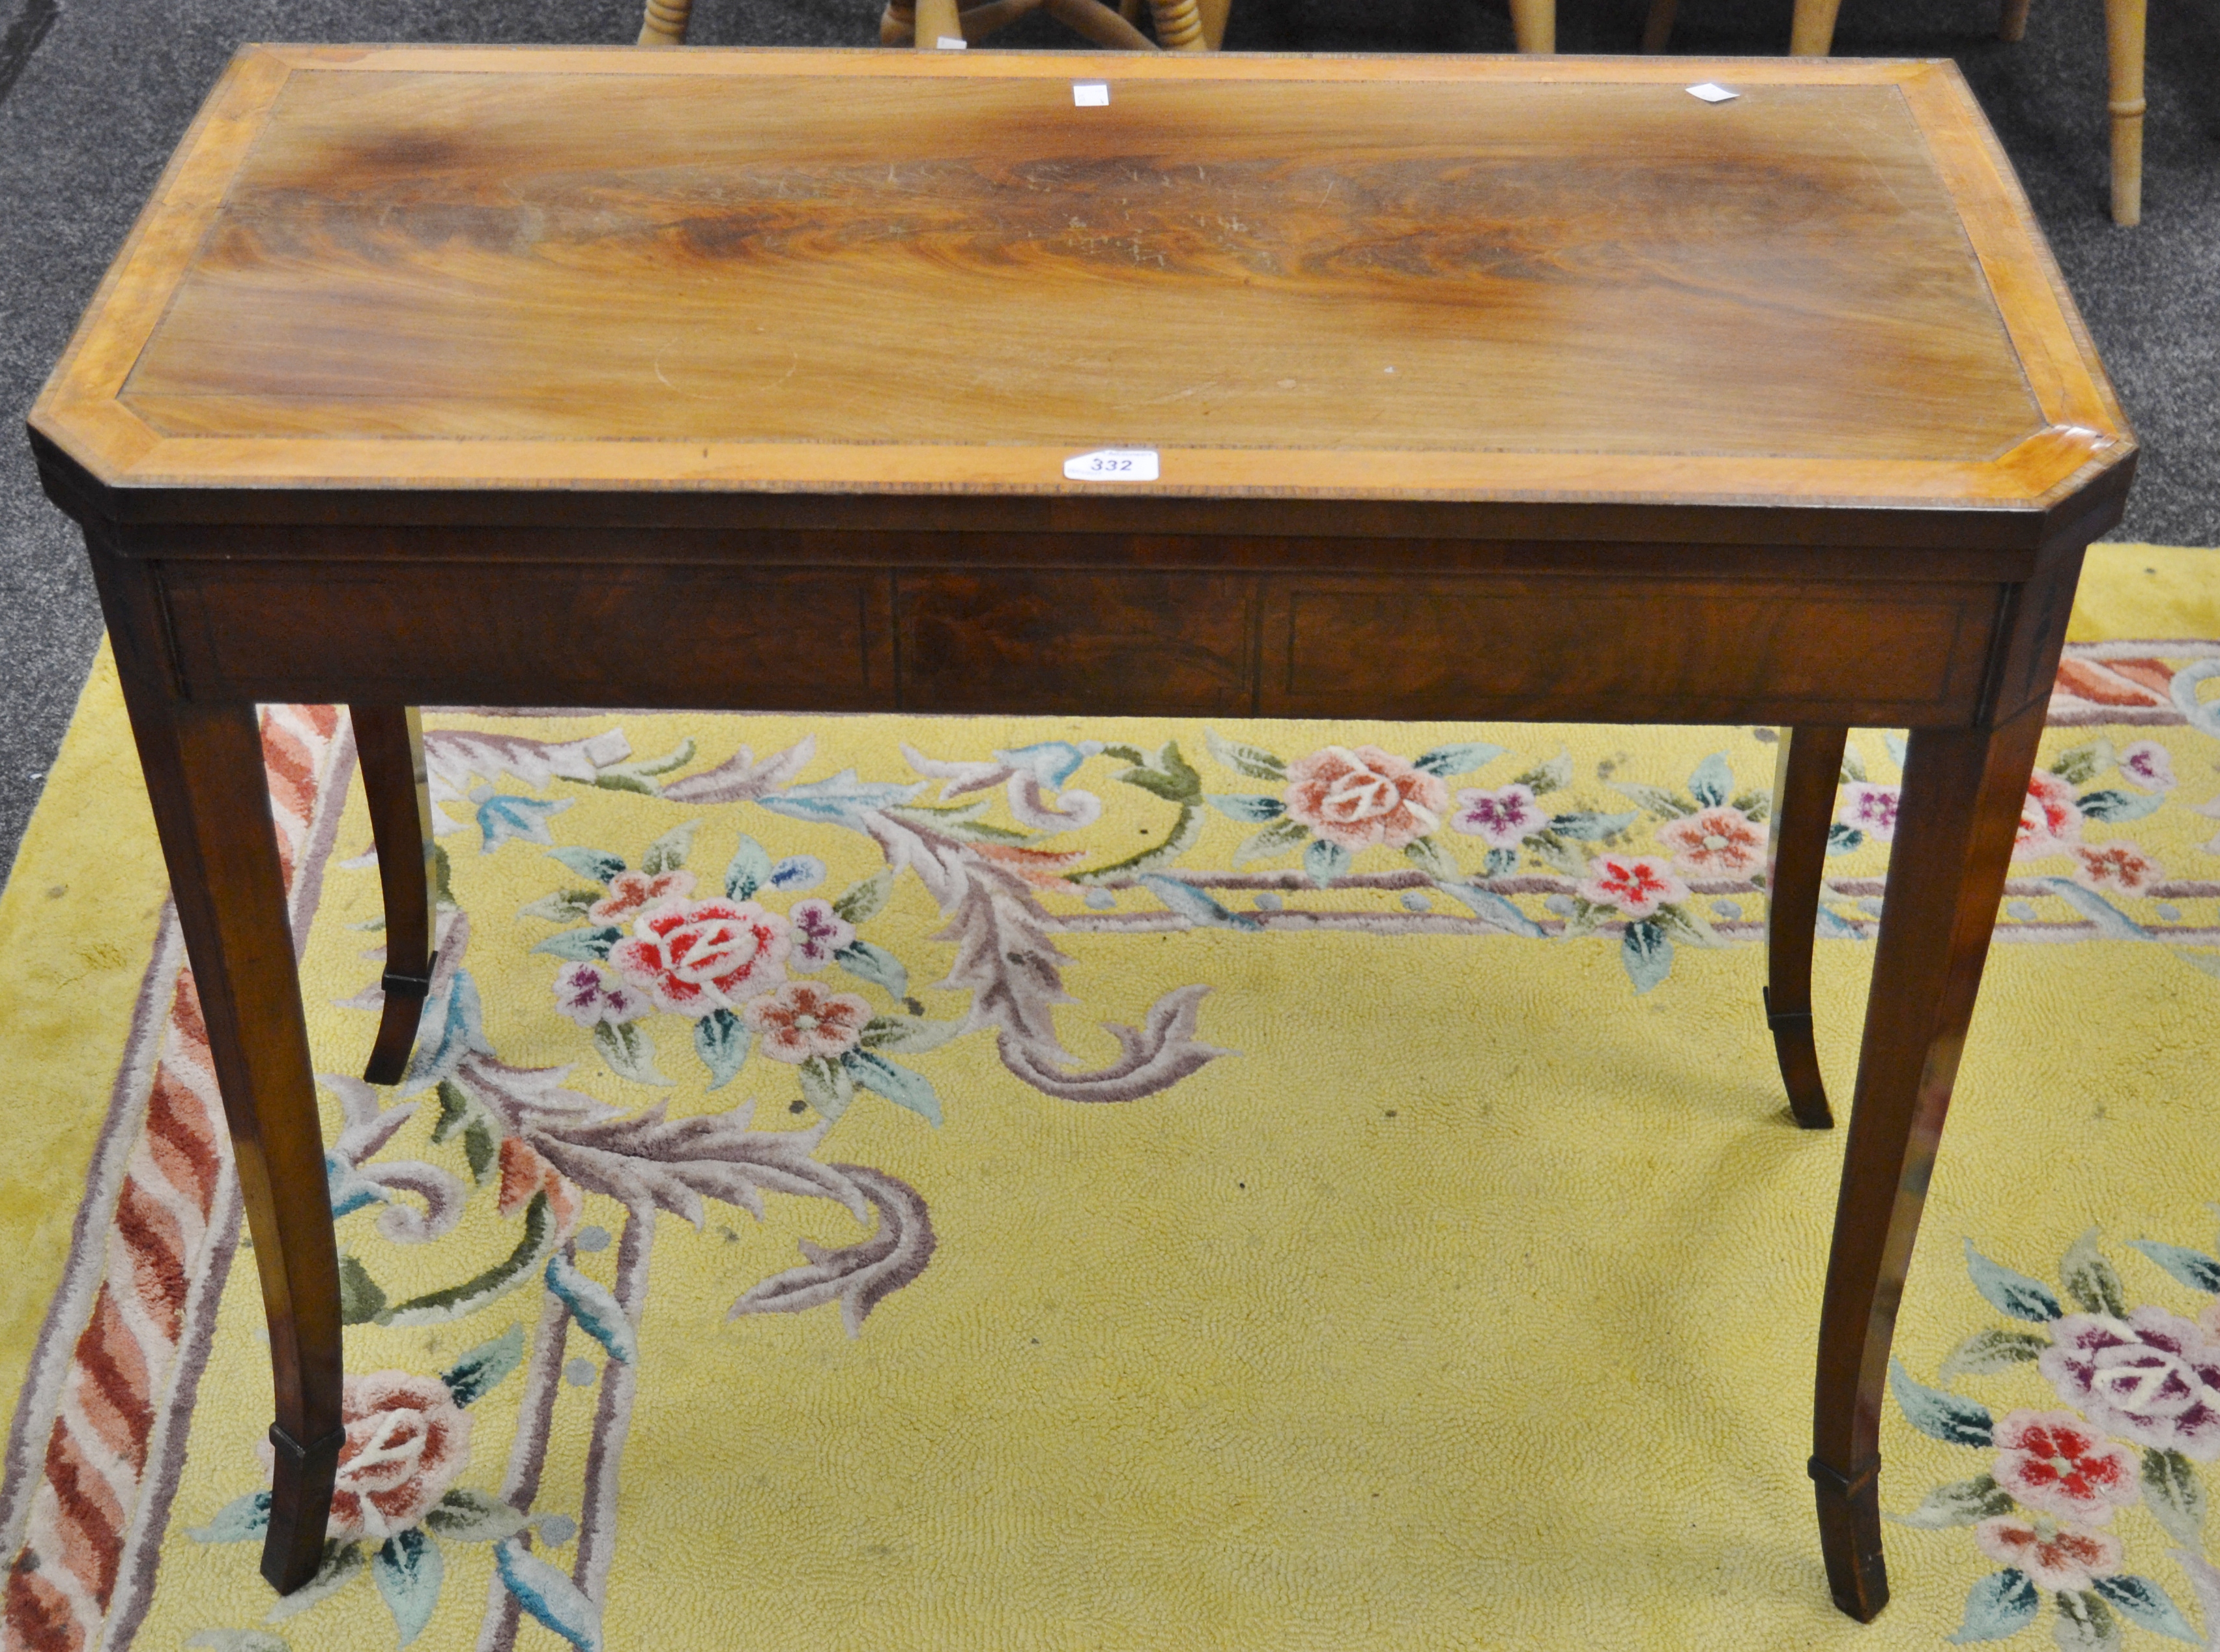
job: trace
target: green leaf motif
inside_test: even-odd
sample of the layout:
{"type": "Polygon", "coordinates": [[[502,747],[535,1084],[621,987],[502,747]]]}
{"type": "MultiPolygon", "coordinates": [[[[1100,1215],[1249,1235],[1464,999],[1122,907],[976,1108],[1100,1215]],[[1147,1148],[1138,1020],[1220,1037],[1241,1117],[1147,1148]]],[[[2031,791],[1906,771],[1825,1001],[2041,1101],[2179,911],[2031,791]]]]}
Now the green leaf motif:
{"type": "Polygon", "coordinates": [[[2081,785],[2092,779],[2113,761],[2110,742],[2102,739],[2092,744],[2074,747],[2058,754],[2050,765],[2049,772],[2067,782],[2069,785],[2081,785]]]}
{"type": "Polygon", "coordinates": [[[1222,905],[1204,890],[1180,879],[1151,874],[1144,876],[1138,881],[1155,895],[1168,910],[1200,926],[1255,930],[1260,927],[1259,920],[1251,913],[1233,912],[1222,905]]]}
{"type": "Polygon", "coordinates": [[[1299,821],[1283,820],[1275,822],[1244,840],[1232,852],[1232,864],[1235,870],[1260,860],[1270,859],[1288,852],[1311,838],[1310,828],[1299,821]]]}
{"type": "Polygon", "coordinates": [[[1861,782],[1868,781],[1868,773],[1861,753],[1855,744],[1849,744],[1845,746],[1841,770],[1840,779],[1842,783],[1861,782]]]}
{"type": "Polygon", "coordinates": [[[2142,1481],[2145,1502],[2161,1528],[2186,1549],[2200,1552],[2206,1505],[2205,1493],[2192,1463],[2180,1451],[2150,1448],[2143,1452],[2142,1481]]]}
{"type": "Polygon", "coordinates": [[[1911,1377],[1899,1361],[1890,1361],[1890,1385],[1905,1419],[1919,1431],[1949,1443],[1987,1448],[1992,1443],[1993,1418],[1980,1403],[1924,1385],[1911,1377]]]}
{"type": "Polygon", "coordinates": [[[874,944],[858,939],[834,952],[833,960],[849,974],[882,988],[896,1001],[905,1001],[908,994],[908,980],[906,967],[894,955],[874,944]]]}
{"type": "Polygon", "coordinates": [[[509,1256],[463,1282],[427,1293],[382,1311],[377,1316],[377,1324],[405,1325],[441,1323],[473,1312],[524,1282],[555,1245],[555,1223],[545,1191],[534,1194],[525,1210],[525,1234],[509,1256]]]}
{"type": "Polygon", "coordinates": [[[1612,782],[1610,787],[1639,805],[1642,809],[1668,820],[1684,817],[1695,813],[1695,807],[1687,800],[1663,788],[1644,783],[1612,782]]]}
{"type": "Polygon", "coordinates": [[[890,897],[894,881],[892,869],[882,870],[852,885],[831,903],[837,915],[852,926],[859,925],[877,915],[885,907],[890,897]]]}
{"type": "Polygon", "coordinates": [[[1351,860],[1350,851],[1340,845],[1324,838],[1315,839],[1306,850],[1303,857],[1304,871],[1318,887],[1325,888],[1347,874],[1351,860]]]}
{"type": "Polygon", "coordinates": [[[736,1075],[746,1060],[752,1038],[738,1015],[729,1009],[718,1008],[694,1023],[693,1039],[696,1053],[712,1076],[707,1089],[717,1090],[736,1075]]]}
{"type": "Polygon", "coordinates": [[[940,1104],[931,1083],[920,1075],[887,1060],[869,1050],[851,1050],[840,1057],[840,1065],[857,1088],[869,1090],[920,1115],[936,1127],[941,1123],[940,1104]]]}
{"type": "Polygon", "coordinates": [[[602,1652],[601,1612],[568,1575],[525,1550],[519,1541],[509,1539],[495,1547],[496,1566],[502,1582],[527,1613],[572,1645],[577,1652],[602,1652]]]}
{"type": "Polygon", "coordinates": [[[483,1185],[497,1168],[499,1135],[493,1125],[483,1117],[473,1118],[465,1129],[464,1144],[466,1161],[475,1184],[483,1185]]]}
{"type": "Polygon", "coordinates": [[[364,1264],[350,1252],[341,1251],[339,1262],[342,1325],[372,1323],[387,1306],[387,1294],[371,1275],[364,1264]]]}
{"type": "Polygon", "coordinates": [[[627,863],[621,857],[590,848],[565,846],[551,849],[547,855],[577,875],[604,886],[608,885],[617,875],[627,870],[627,863]]]}
{"type": "Polygon", "coordinates": [[[1980,1254],[1968,1237],[1963,1243],[1969,1277],[1980,1294],[1999,1311],[2022,1320],[2042,1324],[2059,1318],[2064,1311],[2055,1294],[2042,1282],[2006,1269],[1980,1254]]]}
{"type": "Polygon", "coordinates": [[[2093,1589],[2129,1620],[2142,1628],[2201,1647],[2205,1643],[2164,1589],[2154,1580],[2130,1574],[2118,1574],[2093,1580],[2093,1589]]]}
{"type": "Polygon", "coordinates": [[[1284,813],[1284,805],[1280,798],[1263,795],[1204,794],[1203,801],[1220,814],[1237,821],[1253,824],[1279,820],[1284,813]]]}
{"type": "Polygon", "coordinates": [[[1659,905],[1649,920],[1669,938],[1685,944],[1717,949],[1726,944],[1707,920],[1691,905],[1684,902],[1659,905]]]}
{"type": "Polygon", "coordinates": [[[1969,1337],[1955,1350],[1938,1369],[1938,1380],[1946,1383],[1960,1375],[1992,1375],[2036,1359],[2052,1345],[2050,1338],[2043,1333],[2006,1329],[1989,1329],[1969,1337]]]}
{"type": "Polygon", "coordinates": [[[1906,1515],[1890,1517],[1897,1524],[1917,1529],[1934,1530],[1968,1525],[2011,1512],[2013,1501],[1988,1474],[1970,1480],[1946,1484],[1933,1489],[1918,1507],[1906,1515]]]}
{"type": "Polygon", "coordinates": [[[1016,844],[1028,842],[1030,834],[985,823],[981,818],[990,806],[990,800],[982,799],[971,803],[945,807],[920,805],[891,805],[882,811],[887,816],[925,826],[962,841],[1016,844]]]}
{"type": "Polygon", "coordinates": [[[572,962],[606,961],[615,944],[625,938],[623,928],[602,925],[564,931],[546,938],[529,950],[534,953],[544,953],[572,962]]]}
{"type": "Polygon", "coordinates": [[[683,766],[695,757],[695,741],[687,737],[674,749],[660,757],[612,764],[596,770],[594,784],[601,788],[650,795],[659,795],[660,787],[655,777],[683,766]]]}
{"type": "Polygon", "coordinates": [[[1437,881],[1453,881],[1462,877],[1462,871],[1454,860],[1432,836],[1423,836],[1405,845],[1405,856],[1426,876],[1437,881]]]}
{"type": "Polygon", "coordinates": [[[372,1573],[377,1589],[395,1621],[400,1646],[408,1646],[424,1630],[434,1610],[444,1576],[444,1561],[435,1540],[421,1529],[410,1527],[393,1534],[377,1551],[372,1561],[372,1573]]]}
{"type": "Polygon", "coordinates": [[[2007,1568],[1977,1581],[1967,1593],[1961,1628],[1946,1638],[1952,1644],[1964,1644],[2006,1638],[2033,1621],[2039,1610],[2039,1596],[2031,1580],[2017,1568],[2007,1568]]]}
{"type": "Polygon", "coordinates": [[[2139,795],[2113,788],[2081,794],[2075,803],[2086,819],[2117,824],[2134,821],[2151,814],[2163,806],[2167,799],[2163,792],[2139,795]]]}
{"type": "Polygon", "coordinates": [[[2149,1241],[2136,1241],[2130,1245],[2155,1262],[2179,1283],[2208,1294],[2220,1294],[2220,1261],[2194,1250],[2149,1241]]]}
{"type": "Polygon", "coordinates": [[[1638,813],[1608,814],[1593,811],[1575,811],[1552,816],[1547,830],[1558,837],[1581,841],[1601,841],[1624,831],[1639,818],[1638,813]]]}
{"type": "Polygon", "coordinates": [[[2098,1230],[2092,1227],[2081,1235],[2061,1259],[2060,1276],[2066,1291],[2086,1312],[2124,1318],[2127,1310],[2123,1287],[2115,1269],[2097,1248],[2098,1230]]]}
{"type": "Polygon", "coordinates": [[[1557,757],[1516,776],[1510,783],[1525,786],[1538,797],[1569,786],[1573,776],[1573,763],[1568,751],[1561,750],[1557,757]]]}
{"type": "Polygon", "coordinates": [[[1663,981],[1670,972],[1674,953],[1673,944],[1661,926],[1650,920],[1629,922],[1622,936],[1621,961],[1637,994],[1645,994],[1663,981]]]}
{"type": "Polygon", "coordinates": [[[505,1501],[478,1490],[454,1487],[423,1517],[425,1528],[450,1541],[496,1541],[515,1534],[529,1524],[528,1517],[505,1501]]]}
{"type": "Polygon", "coordinates": [[[900,1014],[875,1015],[864,1027],[858,1042],[863,1049],[889,1050],[899,1053],[920,1053],[935,1049],[964,1032],[968,1023],[963,1020],[934,1020],[900,1014]]]}
{"type": "Polygon", "coordinates": [[[1831,856],[1853,852],[1863,845],[1866,839],[1862,832],[1836,820],[1829,826],[1826,853],[1831,856]]]}
{"type": "MultiPolygon", "coordinates": [[[[1288,771],[1284,760],[1261,747],[1223,739],[1213,731],[1205,729],[1206,748],[1218,764],[1252,778],[1284,781],[1288,771]]],[[[1105,747],[1106,754],[1123,755],[1122,751],[1105,747]]],[[[1137,753],[1132,761],[1139,761],[1137,753]]]]}
{"type": "Polygon", "coordinates": [[[723,886],[726,897],[737,901],[751,898],[769,879],[771,863],[768,851],[751,836],[743,833],[724,873],[723,886]]]}
{"type": "Polygon", "coordinates": [[[610,1290],[584,1273],[559,1250],[549,1258],[544,1275],[548,1288],[570,1308],[576,1325],[601,1344],[612,1359],[622,1363],[633,1363],[638,1350],[633,1324],[610,1290]]]}
{"type": "Polygon", "coordinates": [[[1546,932],[1506,897],[1468,882],[1444,881],[1437,887],[1472,910],[1475,914],[1502,932],[1534,939],[1546,938],[1546,932]]]}
{"type": "Polygon", "coordinates": [[[1731,806],[1741,812],[1754,823],[1762,822],[1768,819],[1771,809],[1771,797],[1768,792],[1752,790],[1738,794],[1732,799],[1731,806]]]}
{"type": "Polygon", "coordinates": [[[1492,848],[1487,851],[1483,875],[1491,879],[1510,876],[1517,870],[1519,857],[1514,848],[1492,848]]]}
{"type": "Polygon", "coordinates": [[[365,1567],[368,1562],[359,1544],[352,1543],[344,1545],[327,1543],[323,1561],[309,1581],[291,1593],[280,1598],[270,1609],[265,1618],[265,1623],[278,1623],[315,1606],[348,1585],[365,1567]]]}
{"type": "Polygon", "coordinates": [[[477,808],[477,818],[482,834],[481,853],[492,854],[501,844],[512,839],[546,845],[553,843],[546,820],[571,806],[575,799],[546,800],[508,794],[494,793],[485,795],[477,808]]]}
{"type": "Polygon", "coordinates": [[[1504,747],[1485,743],[1458,743],[1431,748],[1412,760],[1412,767],[1444,778],[1477,771],[1504,754],[1504,747]]]}
{"type": "Polygon", "coordinates": [[[632,1082],[658,1088],[670,1087],[674,1082],[658,1069],[653,1043],[638,1022],[617,1024],[599,1020],[593,1027],[591,1036],[595,1046],[611,1071],[632,1082]]]}
{"type": "Polygon", "coordinates": [[[1526,838],[1524,845],[1548,867],[1568,877],[1577,880],[1588,876],[1587,857],[1553,831],[1544,828],[1526,838]]]}
{"type": "Polygon", "coordinates": [[[496,1386],[521,1363],[524,1354],[524,1336],[521,1325],[513,1325],[506,1332],[470,1349],[441,1377],[458,1406],[467,1407],[496,1386]]]}
{"type": "Polygon", "coordinates": [[[1734,782],[1731,770],[1724,753],[1715,753],[1706,756],[1692,774],[1688,782],[1688,792],[1700,806],[1708,807],[1724,805],[1733,794],[1734,782]]]}
{"type": "Polygon", "coordinates": [[[605,897],[602,890],[588,888],[568,890],[551,894],[519,909],[517,915],[520,919],[530,918],[558,923],[576,924],[585,918],[592,906],[605,897]]]}
{"type": "Polygon", "coordinates": [[[2054,1597],[2058,1616],[2053,1636],[2061,1652],[2105,1652],[2122,1644],[2120,1624],[2101,1597],[2092,1592],[2059,1593],[2054,1597]]]}
{"type": "Polygon", "coordinates": [[[204,1526],[188,1529],[187,1535],[196,1541],[207,1543],[242,1542],[262,1537],[267,1530],[273,1494],[266,1489],[244,1495],[222,1507],[204,1526]]]}
{"type": "Polygon", "coordinates": [[[640,870],[650,877],[683,868],[689,850],[692,836],[701,823],[696,820],[684,823],[665,832],[652,843],[643,857],[640,870]]]}
{"type": "Polygon", "coordinates": [[[845,1067],[822,1056],[813,1056],[798,1065],[796,1071],[804,1100],[826,1120],[838,1120],[854,1097],[855,1081],[845,1067]]]}

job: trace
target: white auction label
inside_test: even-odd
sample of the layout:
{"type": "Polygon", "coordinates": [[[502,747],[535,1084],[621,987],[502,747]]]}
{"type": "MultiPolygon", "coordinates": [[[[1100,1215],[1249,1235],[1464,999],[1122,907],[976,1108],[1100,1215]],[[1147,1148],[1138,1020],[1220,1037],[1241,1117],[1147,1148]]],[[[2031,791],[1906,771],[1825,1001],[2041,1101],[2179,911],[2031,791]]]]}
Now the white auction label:
{"type": "Polygon", "coordinates": [[[1072,91],[1075,107],[1107,107],[1110,101],[1109,89],[1107,83],[1094,82],[1073,83],[1072,91]]]}
{"type": "Polygon", "coordinates": [[[1125,450],[1106,449],[1077,455],[1064,460],[1063,475],[1067,479],[1113,483],[1156,481],[1159,477],[1158,453],[1154,450],[1125,450]]]}
{"type": "Polygon", "coordinates": [[[1706,82],[1687,87],[1687,91],[1691,95],[1707,103],[1716,103],[1737,98],[1739,94],[1715,83],[1706,82]]]}
{"type": "Polygon", "coordinates": [[[963,37],[943,35],[936,38],[936,48],[941,50],[963,50],[968,48],[968,42],[963,37]]]}

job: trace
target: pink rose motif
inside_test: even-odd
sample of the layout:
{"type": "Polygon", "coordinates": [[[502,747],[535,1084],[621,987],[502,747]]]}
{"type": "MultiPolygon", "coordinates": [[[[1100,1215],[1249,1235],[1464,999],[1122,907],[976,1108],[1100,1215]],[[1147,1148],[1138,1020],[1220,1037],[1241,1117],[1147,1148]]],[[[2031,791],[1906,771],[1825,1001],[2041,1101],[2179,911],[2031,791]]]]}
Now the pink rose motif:
{"type": "Polygon", "coordinates": [[[1686,900],[1689,892],[1686,885],[1674,876],[1668,862],[1659,857],[1603,857],[1590,860],[1590,878],[1575,885],[1578,894],[1593,906],[1614,907],[1632,920],[1646,919],[1661,906],[1686,900]]]}
{"type": "Polygon", "coordinates": [[[597,923],[620,922],[650,906],[668,899],[683,899],[691,895],[696,882],[693,872],[679,870],[652,875],[628,870],[618,874],[609,885],[610,895],[589,907],[588,917],[597,923]]]}
{"type": "Polygon", "coordinates": [[[2143,790],[2163,793],[2173,790],[2177,782],[2167,749],[2154,742],[2143,741],[2130,745],[2117,755],[2117,766],[2124,776],[2143,790]]]}
{"type": "Polygon", "coordinates": [[[2060,776],[2039,771],[2031,777],[2013,852],[2014,859],[2036,858],[2061,852],[2080,838],[2081,816],[2070,785],[2060,776]]]}
{"type": "Polygon", "coordinates": [[[1656,836],[1674,854],[1674,863],[1681,872],[1693,876],[1728,876],[1745,873],[1763,866],[1767,838],[1767,827],[1750,820],[1739,808],[1716,805],[1659,827],[1656,836]]]}
{"type": "Polygon", "coordinates": [[[2220,1459],[2220,1341],[2198,1323],[2148,1306],[2135,1309],[2125,1322],[2105,1315],[2070,1314],[2049,1323],[2053,1345],[2038,1356],[2037,1366],[2061,1397],[2106,1433],[2142,1445],[2178,1451],[2201,1462],[2220,1459]]]}
{"type": "Polygon", "coordinates": [[[1864,832],[1876,841],[1884,843],[1893,841],[1900,798],[1900,788],[1855,782],[1847,784],[1838,819],[1844,825],[1864,832]]]}
{"type": "Polygon", "coordinates": [[[673,899],[641,912],[634,921],[634,934],[614,946],[609,957],[631,985],[650,993],[660,1008],[700,1019],[718,1009],[738,1009],[748,998],[782,982],[791,940],[787,920],[755,903],[720,898],[697,902],[673,899]]]}
{"type": "Polygon", "coordinates": [[[1525,785],[1512,783],[1494,790],[1467,789],[1456,792],[1457,808],[1450,823],[1460,833],[1482,838],[1493,849],[1513,849],[1546,824],[1546,815],[1537,804],[1534,793],[1525,785]]]}
{"type": "Polygon", "coordinates": [[[2124,1549],[2119,1538],[2111,1534],[2062,1526],[2047,1535],[2042,1529],[2014,1516],[2005,1516],[1984,1520],[1975,1524],[1975,1540],[1984,1553],[2003,1564],[2020,1569],[2041,1589],[2055,1592],[2080,1592],[2087,1588],[2093,1579],[2117,1573],[2124,1549]]]}
{"type": "Polygon", "coordinates": [[[788,968],[796,973],[814,973],[832,963],[834,954],[855,940],[855,928],[839,915],[830,902],[818,898],[795,903],[788,914],[793,944],[786,960],[788,968]]]}
{"type": "Polygon", "coordinates": [[[2075,844],[2070,850],[2077,863],[2073,880],[2083,887],[2100,892],[2109,888],[2125,896],[2142,896],[2164,875],[2161,868],[2132,843],[2123,842],[2095,847],[2075,844]]]}
{"type": "MultiPolygon", "coordinates": [[[[342,1391],[342,1423],[345,1431],[327,1530],[328,1540],[344,1543],[365,1537],[379,1542],[415,1524],[441,1498],[468,1461],[471,1420],[440,1379],[388,1370],[345,1378],[342,1391]]],[[[275,1453],[266,1441],[257,1447],[266,1472],[271,1466],[275,1453]]]]}
{"type": "Polygon", "coordinates": [[[554,992],[559,1011],[582,1027],[590,1027],[602,1021],[618,1026],[636,1019],[650,1007],[647,999],[624,985],[609,983],[593,965],[582,962],[564,968],[555,979],[554,992]]]}
{"type": "Polygon", "coordinates": [[[1289,764],[1286,807],[1290,817],[1312,828],[1320,838],[1352,851],[1377,845],[1400,849],[1437,829],[1448,801],[1448,788],[1442,779],[1369,745],[1354,749],[1331,745],[1289,764]]]}
{"type": "Polygon", "coordinates": [[[1992,1474],[1999,1486],[2024,1507],[2090,1526],[2107,1524],[2115,1509],[2140,1499],[2140,1468],[2136,1456],[2071,1412],[2015,1410],[1997,1423],[1993,1437],[1999,1452],[1992,1474]]]}
{"type": "Polygon", "coordinates": [[[814,1057],[834,1058],[856,1047],[872,1013],[869,1003],[859,996],[831,992],[816,982],[795,982],[751,1001],[742,1012],[745,1024],[762,1038],[762,1052],[771,1059],[796,1065],[814,1057]]]}

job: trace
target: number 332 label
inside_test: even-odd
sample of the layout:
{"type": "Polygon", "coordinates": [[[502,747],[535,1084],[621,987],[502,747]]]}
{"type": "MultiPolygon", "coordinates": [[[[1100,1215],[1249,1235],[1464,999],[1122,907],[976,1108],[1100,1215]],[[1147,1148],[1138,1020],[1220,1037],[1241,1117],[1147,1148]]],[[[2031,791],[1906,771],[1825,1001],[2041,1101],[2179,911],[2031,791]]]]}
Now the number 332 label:
{"type": "Polygon", "coordinates": [[[1063,475],[1067,479],[1112,483],[1151,482],[1159,479],[1158,453],[1154,450],[1126,450],[1104,449],[1075,456],[1063,461],[1063,475]]]}

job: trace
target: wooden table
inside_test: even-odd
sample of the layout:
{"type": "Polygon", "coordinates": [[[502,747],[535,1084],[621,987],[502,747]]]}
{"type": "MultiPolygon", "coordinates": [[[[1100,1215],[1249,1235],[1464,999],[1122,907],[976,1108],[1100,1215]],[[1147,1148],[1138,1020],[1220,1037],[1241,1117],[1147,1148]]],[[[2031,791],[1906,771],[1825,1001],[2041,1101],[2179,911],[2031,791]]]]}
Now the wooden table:
{"type": "Polygon", "coordinates": [[[412,1034],[428,930],[409,707],[433,703],[1786,723],[1768,982],[1773,1023],[1799,1119],[1829,1122],[1810,1039],[1810,936],[1844,727],[1911,729],[1818,1341],[1812,1476],[1834,1598],[1861,1619],[1886,1603],[1876,1487],[1878,1419],[1891,1330],[2086,542],[2119,519],[2135,446],[2005,159],[1949,63],[1026,55],[252,47],[237,57],[189,134],[30,418],[47,488],[86,532],[234,1133],[272,1338],[279,1471],[264,1573],[289,1589],[315,1568],[340,1438],[340,1301],[315,1097],[253,711],[257,701],[350,702],[360,733],[390,913],[387,1021],[372,1069],[396,1077],[412,1034]],[[1155,452],[1158,480],[1067,480],[1067,460],[1106,447],[1155,452]],[[1683,88],[1711,78],[1740,95],[1708,103],[1683,88]]]}

